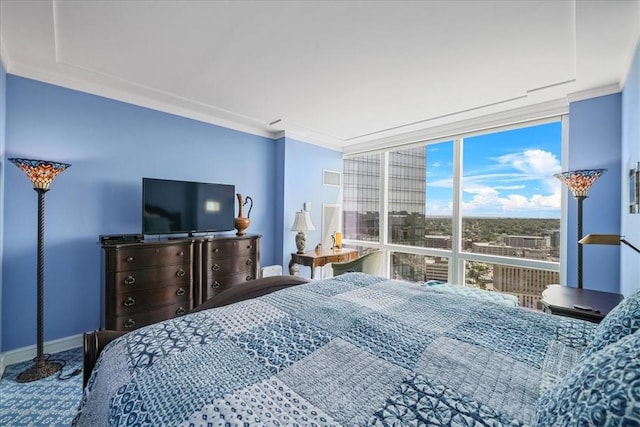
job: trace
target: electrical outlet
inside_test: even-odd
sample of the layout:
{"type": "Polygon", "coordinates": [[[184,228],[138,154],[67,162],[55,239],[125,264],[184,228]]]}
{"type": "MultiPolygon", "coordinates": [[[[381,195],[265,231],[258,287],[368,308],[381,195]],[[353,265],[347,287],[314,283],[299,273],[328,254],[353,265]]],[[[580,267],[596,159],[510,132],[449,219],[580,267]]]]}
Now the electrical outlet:
{"type": "Polygon", "coordinates": [[[311,202],[304,202],[304,211],[310,212],[311,210],[311,202]]]}

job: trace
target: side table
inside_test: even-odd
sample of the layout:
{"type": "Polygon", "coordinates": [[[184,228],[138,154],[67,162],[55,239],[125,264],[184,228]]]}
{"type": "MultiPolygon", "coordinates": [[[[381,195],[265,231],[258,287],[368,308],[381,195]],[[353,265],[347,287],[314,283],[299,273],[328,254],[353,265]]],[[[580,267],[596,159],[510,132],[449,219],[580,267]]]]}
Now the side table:
{"type": "Polygon", "coordinates": [[[311,277],[313,280],[316,267],[320,267],[330,263],[345,262],[358,258],[358,251],[354,249],[327,249],[325,250],[317,251],[313,250],[302,253],[291,253],[291,260],[289,264],[289,272],[292,276],[294,274],[293,267],[296,264],[307,266],[311,268],[311,277]]]}
{"type": "Polygon", "coordinates": [[[581,289],[554,284],[548,286],[542,294],[542,301],[543,311],[550,314],[576,318],[598,323],[624,298],[621,294],[585,289],[581,289]]]}

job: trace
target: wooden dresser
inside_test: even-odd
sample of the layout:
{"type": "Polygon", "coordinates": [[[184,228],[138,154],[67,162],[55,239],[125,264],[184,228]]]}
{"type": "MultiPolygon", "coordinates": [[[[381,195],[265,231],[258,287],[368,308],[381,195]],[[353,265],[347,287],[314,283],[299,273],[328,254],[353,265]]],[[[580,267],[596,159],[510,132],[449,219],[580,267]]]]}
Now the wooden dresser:
{"type": "Polygon", "coordinates": [[[202,252],[202,268],[200,300],[195,299],[197,305],[209,299],[224,290],[247,281],[257,279],[259,271],[259,236],[241,236],[243,237],[209,239],[202,242],[201,248],[202,252]]]}
{"type": "Polygon", "coordinates": [[[102,329],[132,330],[152,323],[182,315],[223,290],[259,277],[259,235],[247,235],[240,237],[204,238],[188,238],[176,240],[163,240],[103,245],[103,300],[102,329]]]}

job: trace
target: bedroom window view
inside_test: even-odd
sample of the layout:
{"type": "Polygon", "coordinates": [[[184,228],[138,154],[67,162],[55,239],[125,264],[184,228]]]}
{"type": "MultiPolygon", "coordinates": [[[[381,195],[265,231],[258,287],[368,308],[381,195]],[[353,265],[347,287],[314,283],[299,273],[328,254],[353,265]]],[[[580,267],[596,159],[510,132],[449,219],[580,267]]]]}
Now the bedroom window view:
{"type": "Polygon", "coordinates": [[[390,254],[389,277],[416,281],[438,280],[517,295],[520,306],[539,310],[541,294],[548,284],[559,283],[560,217],[560,183],[552,175],[560,170],[562,123],[558,121],[428,144],[418,147],[350,157],[344,159],[344,227],[346,243],[355,246],[359,241],[373,243],[390,254]],[[460,173],[459,191],[454,184],[454,173],[460,173]],[[453,218],[455,201],[461,219],[453,218]],[[386,188],[386,198],[381,197],[381,188],[386,188]],[[387,223],[380,224],[381,212],[387,223]],[[386,169],[388,177],[385,184],[383,173],[386,169]],[[454,229],[456,223],[462,224],[459,230],[454,229]]]}

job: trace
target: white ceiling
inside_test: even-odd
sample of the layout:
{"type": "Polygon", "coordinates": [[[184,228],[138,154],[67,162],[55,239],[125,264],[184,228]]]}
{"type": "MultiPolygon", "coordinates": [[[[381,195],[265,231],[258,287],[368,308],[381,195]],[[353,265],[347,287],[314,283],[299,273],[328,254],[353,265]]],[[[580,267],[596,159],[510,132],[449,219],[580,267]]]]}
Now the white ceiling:
{"type": "Polygon", "coordinates": [[[574,94],[618,91],[624,82],[640,35],[640,0],[612,1],[522,1],[131,1],[0,1],[0,54],[8,72],[273,138],[285,132],[304,140],[334,147],[362,146],[398,134],[553,101],[565,101],[574,94]]]}

